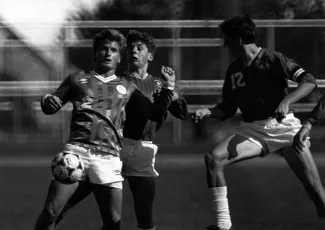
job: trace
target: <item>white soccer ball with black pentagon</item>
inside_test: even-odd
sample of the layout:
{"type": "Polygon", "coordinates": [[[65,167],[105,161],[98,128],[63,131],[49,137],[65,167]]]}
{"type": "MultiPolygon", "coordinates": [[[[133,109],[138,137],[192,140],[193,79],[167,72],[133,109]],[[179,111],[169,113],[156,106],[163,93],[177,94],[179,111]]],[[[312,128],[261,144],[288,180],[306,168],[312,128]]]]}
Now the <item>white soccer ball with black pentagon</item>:
{"type": "Polygon", "coordinates": [[[57,154],[52,161],[51,166],[52,173],[54,178],[58,181],[64,184],[72,184],[80,180],[83,174],[84,166],[84,165],[79,155],[73,153],[68,151],[64,151],[57,154]]]}

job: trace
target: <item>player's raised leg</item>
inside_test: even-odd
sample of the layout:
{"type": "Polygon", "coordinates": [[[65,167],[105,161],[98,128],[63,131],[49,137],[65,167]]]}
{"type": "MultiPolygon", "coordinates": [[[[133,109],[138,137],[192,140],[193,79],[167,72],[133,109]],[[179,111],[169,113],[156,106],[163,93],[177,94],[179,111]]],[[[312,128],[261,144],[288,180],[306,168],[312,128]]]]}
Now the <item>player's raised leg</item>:
{"type": "Polygon", "coordinates": [[[70,185],[63,184],[53,179],[50,184],[48,192],[46,201],[43,209],[36,222],[35,228],[33,229],[38,230],[53,230],[55,226],[55,222],[57,219],[63,208],[66,204],[70,198],[75,192],[78,188],[79,184],[79,182],[77,182],[73,184],[68,184],[70,185]]]}
{"type": "Polygon", "coordinates": [[[120,230],[121,215],[122,209],[122,189],[120,188],[116,188],[103,185],[94,185],[95,187],[94,193],[97,203],[98,204],[103,221],[103,225],[102,230],[120,230]]]}
{"type": "Polygon", "coordinates": [[[237,135],[233,135],[228,137],[214,147],[205,156],[205,160],[208,186],[211,190],[213,198],[212,203],[215,214],[216,220],[216,226],[207,227],[210,229],[215,229],[226,230],[231,229],[232,224],[230,215],[228,202],[227,195],[227,187],[225,178],[224,173],[224,167],[230,164],[240,161],[256,157],[260,155],[262,151],[262,147],[244,137],[237,135]]]}
{"type": "Polygon", "coordinates": [[[309,144],[306,144],[302,152],[297,152],[290,146],[283,149],[281,153],[288,164],[295,174],[299,179],[305,188],[309,196],[314,203],[316,207],[319,217],[325,218],[325,193],[324,188],[321,181],[318,170],[311,153],[309,148],[309,144]]]}

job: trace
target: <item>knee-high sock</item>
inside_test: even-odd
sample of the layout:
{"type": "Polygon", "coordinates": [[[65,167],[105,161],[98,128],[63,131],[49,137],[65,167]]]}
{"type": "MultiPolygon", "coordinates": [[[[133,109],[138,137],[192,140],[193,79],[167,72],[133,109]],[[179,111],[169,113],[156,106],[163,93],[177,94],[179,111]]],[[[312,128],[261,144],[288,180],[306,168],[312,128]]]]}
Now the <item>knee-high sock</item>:
{"type": "Polygon", "coordinates": [[[230,229],[232,225],[231,221],[229,208],[227,196],[227,187],[225,186],[223,187],[217,187],[210,189],[212,190],[213,200],[212,198],[213,211],[215,212],[216,222],[216,226],[222,230],[226,230],[230,229]]]}

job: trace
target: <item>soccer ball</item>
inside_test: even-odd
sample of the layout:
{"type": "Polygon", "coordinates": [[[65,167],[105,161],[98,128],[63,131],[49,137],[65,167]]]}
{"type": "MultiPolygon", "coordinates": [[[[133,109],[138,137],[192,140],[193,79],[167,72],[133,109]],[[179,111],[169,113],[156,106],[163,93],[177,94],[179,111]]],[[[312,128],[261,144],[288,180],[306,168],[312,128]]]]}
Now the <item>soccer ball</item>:
{"type": "Polygon", "coordinates": [[[72,184],[80,180],[83,174],[84,166],[84,165],[79,155],[73,153],[68,151],[64,151],[57,154],[52,161],[51,166],[52,174],[55,179],[60,182],[64,184],[72,184]]]}

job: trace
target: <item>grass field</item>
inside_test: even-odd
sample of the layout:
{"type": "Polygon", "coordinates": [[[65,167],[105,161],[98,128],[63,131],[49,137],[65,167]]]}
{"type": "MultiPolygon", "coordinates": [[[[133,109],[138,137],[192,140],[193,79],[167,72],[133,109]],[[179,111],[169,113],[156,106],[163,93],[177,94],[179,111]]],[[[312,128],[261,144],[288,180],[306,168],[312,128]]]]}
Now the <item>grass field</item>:
{"type": "MultiPolygon", "coordinates": [[[[228,184],[230,207],[234,225],[236,230],[278,230],[282,229],[289,230],[297,230],[304,229],[308,230],[325,229],[316,224],[318,220],[312,204],[298,181],[282,159],[270,156],[265,159],[257,159],[231,166],[226,169],[226,176],[228,184]]],[[[156,203],[157,230],[204,230],[206,225],[212,224],[213,218],[210,202],[210,193],[206,186],[203,156],[199,154],[166,155],[162,152],[158,154],[157,167],[160,173],[156,203]]],[[[0,160],[0,230],[32,230],[34,222],[43,205],[51,176],[48,163],[51,158],[31,157],[7,157],[3,156],[0,160]]],[[[90,196],[82,203],[73,209],[56,230],[93,230],[100,229],[101,219],[94,198],[90,196]]],[[[129,189],[126,184],[124,191],[123,219],[122,230],[135,230],[136,223],[129,189]]],[[[324,180],[325,178],[325,158],[317,157],[316,160],[324,180]]]]}

